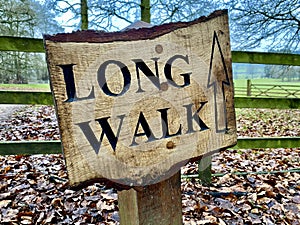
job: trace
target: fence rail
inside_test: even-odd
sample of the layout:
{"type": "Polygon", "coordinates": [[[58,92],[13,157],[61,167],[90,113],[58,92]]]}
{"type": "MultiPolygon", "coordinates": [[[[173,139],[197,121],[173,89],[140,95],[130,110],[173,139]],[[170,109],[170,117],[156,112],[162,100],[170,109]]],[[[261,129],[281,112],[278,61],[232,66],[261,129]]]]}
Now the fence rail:
{"type": "MultiPolygon", "coordinates": [[[[235,108],[255,108],[278,109],[300,109],[300,98],[271,98],[273,99],[268,98],[240,97],[235,97],[235,108]]],[[[0,104],[21,104],[44,105],[53,105],[53,97],[51,92],[36,92],[14,91],[0,91],[0,104]]]]}
{"type": "Polygon", "coordinates": [[[53,97],[51,93],[52,92],[36,92],[16,91],[0,91],[0,104],[30,104],[35,105],[33,104],[42,105],[53,105],[53,97]]]}
{"type": "Polygon", "coordinates": [[[30,38],[20,37],[0,36],[0,51],[13,51],[28,52],[43,53],[45,52],[43,42],[43,40],[41,39],[30,38]]]}
{"type": "MultiPolygon", "coordinates": [[[[243,51],[232,51],[232,62],[237,63],[265,64],[281,65],[285,65],[300,66],[300,55],[296,54],[280,53],[253,52],[243,51]]],[[[44,48],[44,44],[42,39],[28,38],[18,37],[0,36],[0,51],[13,51],[34,52],[41,53],[45,52],[44,48]]]]}
{"type": "Polygon", "coordinates": [[[240,97],[244,96],[253,97],[258,97],[279,98],[300,98],[300,82],[298,85],[288,84],[280,84],[260,83],[256,83],[255,84],[253,80],[248,79],[247,82],[246,86],[243,87],[239,86],[234,88],[235,94],[235,96],[240,96],[240,97]]]}
{"type": "Polygon", "coordinates": [[[300,98],[300,86],[298,85],[292,85],[272,84],[254,84],[251,80],[247,80],[247,91],[246,89],[247,96],[261,97],[265,96],[266,97],[281,97],[290,98],[288,97],[295,98],[300,98]]]}
{"type": "MultiPolygon", "coordinates": [[[[267,64],[300,66],[300,55],[292,54],[274,53],[248,52],[232,51],[232,61],[236,63],[244,63],[267,64]]],[[[61,145],[60,141],[22,141],[20,142],[0,142],[0,154],[42,154],[61,153],[61,145]]],[[[273,98],[241,97],[235,97],[235,108],[248,108],[293,109],[300,109],[300,98],[273,98]]],[[[50,92],[35,92],[13,91],[0,91],[0,104],[28,104],[53,105],[53,99],[50,92]]],[[[237,144],[234,148],[271,148],[286,147],[291,148],[296,147],[300,147],[300,137],[286,137],[264,138],[239,138],[237,144]]],[[[2,36],[0,39],[0,51],[12,51],[35,52],[44,53],[43,40],[41,39],[10,37],[2,36]]],[[[241,90],[236,89],[236,92],[241,90]]]]}
{"type": "MultiPolygon", "coordinates": [[[[12,141],[0,142],[0,155],[4,155],[35,154],[61,154],[62,150],[61,141],[52,141],[12,141]]],[[[276,148],[296,148],[300,146],[300,137],[239,137],[236,145],[230,149],[243,149],[276,148]]]]}
{"type": "MultiPolygon", "coordinates": [[[[258,97],[259,96],[266,96],[268,97],[279,96],[283,95],[285,97],[292,97],[299,98],[300,94],[300,89],[296,90],[294,90],[288,89],[288,86],[278,85],[257,84],[252,84],[251,94],[250,96],[258,97]]],[[[300,88],[300,86],[297,87],[300,88]]]]}

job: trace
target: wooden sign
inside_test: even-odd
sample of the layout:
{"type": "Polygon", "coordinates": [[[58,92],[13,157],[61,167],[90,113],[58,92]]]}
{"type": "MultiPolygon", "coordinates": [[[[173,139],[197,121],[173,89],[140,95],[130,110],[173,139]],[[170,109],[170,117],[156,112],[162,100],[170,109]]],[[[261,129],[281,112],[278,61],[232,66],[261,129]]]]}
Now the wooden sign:
{"type": "Polygon", "coordinates": [[[233,88],[227,11],[217,11],[208,17],[202,17],[192,22],[167,24],[150,28],[144,28],[112,33],[89,31],[80,31],[68,34],[60,34],[44,37],[52,90],[56,104],[63,148],[71,185],[76,185],[89,180],[104,178],[123,185],[134,186],[142,186],[157,183],[173,175],[191,159],[196,159],[207,153],[212,153],[235,144],[237,140],[233,96],[233,88]]]}

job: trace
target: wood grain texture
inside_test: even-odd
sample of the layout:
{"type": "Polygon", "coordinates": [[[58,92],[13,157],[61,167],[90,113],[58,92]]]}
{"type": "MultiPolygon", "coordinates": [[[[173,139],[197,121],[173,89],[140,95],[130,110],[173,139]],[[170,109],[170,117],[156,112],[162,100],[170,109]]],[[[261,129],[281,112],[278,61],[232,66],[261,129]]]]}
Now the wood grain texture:
{"type": "MultiPolygon", "coordinates": [[[[102,35],[90,38],[86,33],[66,34],[45,38],[46,53],[52,89],[57,109],[63,147],[71,184],[76,185],[89,180],[103,178],[128,186],[143,186],[160,182],[176,172],[191,159],[195,159],[205,154],[234,145],[236,141],[236,132],[231,65],[231,54],[229,40],[228,19],[225,10],[189,23],[180,23],[159,27],[138,29],[133,32],[125,31],[127,40],[112,39],[108,42],[102,35]],[[75,81],[65,81],[72,76],[75,81]],[[137,33],[140,38],[136,40],[137,33]]],[[[111,33],[105,36],[113,38],[111,33]]]]}

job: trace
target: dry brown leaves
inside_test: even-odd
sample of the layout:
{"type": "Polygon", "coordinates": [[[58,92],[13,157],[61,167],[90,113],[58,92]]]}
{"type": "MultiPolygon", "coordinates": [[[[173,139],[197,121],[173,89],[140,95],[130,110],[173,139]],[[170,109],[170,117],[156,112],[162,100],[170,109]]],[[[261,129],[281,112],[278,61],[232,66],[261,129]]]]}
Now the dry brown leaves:
{"type": "Polygon", "coordinates": [[[238,135],[242,137],[248,137],[281,136],[300,136],[300,110],[283,110],[275,109],[271,110],[267,109],[236,109],[237,119],[237,127],[238,135]]]}
{"type": "Polygon", "coordinates": [[[23,108],[15,113],[9,120],[0,121],[0,141],[9,141],[32,140],[60,140],[59,131],[55,112],[53,107],[47,106],[29,106],[23,108]]]}
{"type": "Polygon", "coordinates": [[[112,189],[105,189],[105,185],[95,184],[79,191],[75,191],[68,188],[68,184],[67,175],[62,155],[49,155],[45,156],[41,155],[26,156],[18,155],[12,156],[0,157],[1,164],[0,203],[1,214],[0,218],[1,224],[114,224],[118,221],[117,204],[117,193],[112,189]]]}
{"type": "MultiPolygon", "coordinates": [[[[183,189],[183,208],[184,216],[185,224],[291,224],[300,224],[300,206],[299,202],[300,192],[300,149],[256,149],[256,150],[226,151],[214,156],[212,168],[214,173],[226,173],[226,175],[219,177],[213,177],[212,183],[210,187],[203,186],[196,180],[182,181],[183,189]],[[235,175],[242,171],[250,171],[256,173],[263,171],[272,171],[289,170],[299,168],[298,172],[288,173],[284,173],[280,172],[272,174],[255,174],[235,175]]],[[[195,163],[193,173],[198,169],[195,163]]],[[[188,167],[189,171],[192,166],[188,167]]]]}
{"type": "MultiPolygon", "coordinates": [[[[200,185],[198,178],[182,179],[182,197],[183,217],[184,225],[205,224],[300,224],[300,172],[280,172],[272,174],[256,174],[238,175],[233,173],[246,171],[250,172],[290,170],[300,168],[300,148],[295,149],[265,149],[227,150],[214,155],[212,167],[213,173],[225,173],[226,175],[219,177],[215,176],[210,187],[200,185]]],[[[77,191],[69,189],[67,175],[62,155],[35,155],[29,156],[15,155],[13,156],[0,156],[0,224],[119,224],[117,195],[115,190],[106,188],[103,184],[97,183],[77,191]]],[[[240,136],[300,136],[300,115],[299,110],[248,110],[244,109],[237,112],[238,132],[240,136]]],[[[8,121],[0,121],[1,140],[48,140],[59,139],[53,107],[42,106],[44,107],[29,107],[16,114],[8,121]]],[[[197,174],[197,163],[193,163],[182,168],[182,174],[197,174]]]]}

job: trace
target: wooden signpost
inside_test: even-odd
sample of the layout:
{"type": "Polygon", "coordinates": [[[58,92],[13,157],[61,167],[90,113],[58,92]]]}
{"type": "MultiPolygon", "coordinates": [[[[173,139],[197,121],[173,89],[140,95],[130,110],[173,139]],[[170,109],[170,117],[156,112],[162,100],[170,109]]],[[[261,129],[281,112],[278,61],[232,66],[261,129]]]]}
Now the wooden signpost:
{"type": "Polygon", "coordinates": [[[119,205],[122,225],[161,224],[181,224],[180,168],[189,161],[199,159],[205,154],[210,154],[236,144],[236,133],[231,65],[231,53],[230,49],[227,10],[215,12],[209,16],[191,22],[166,24],[149,28],[134,29],[112,33],[89,31],[80,31],[68,34],[60,34],[44,37],[48,67],[50,74],[51,86],[56,105],[64,154],[69,176],[70,184],[74,186],[93,181],[105,180],[127,190],[119,192],[119,205]]]}

